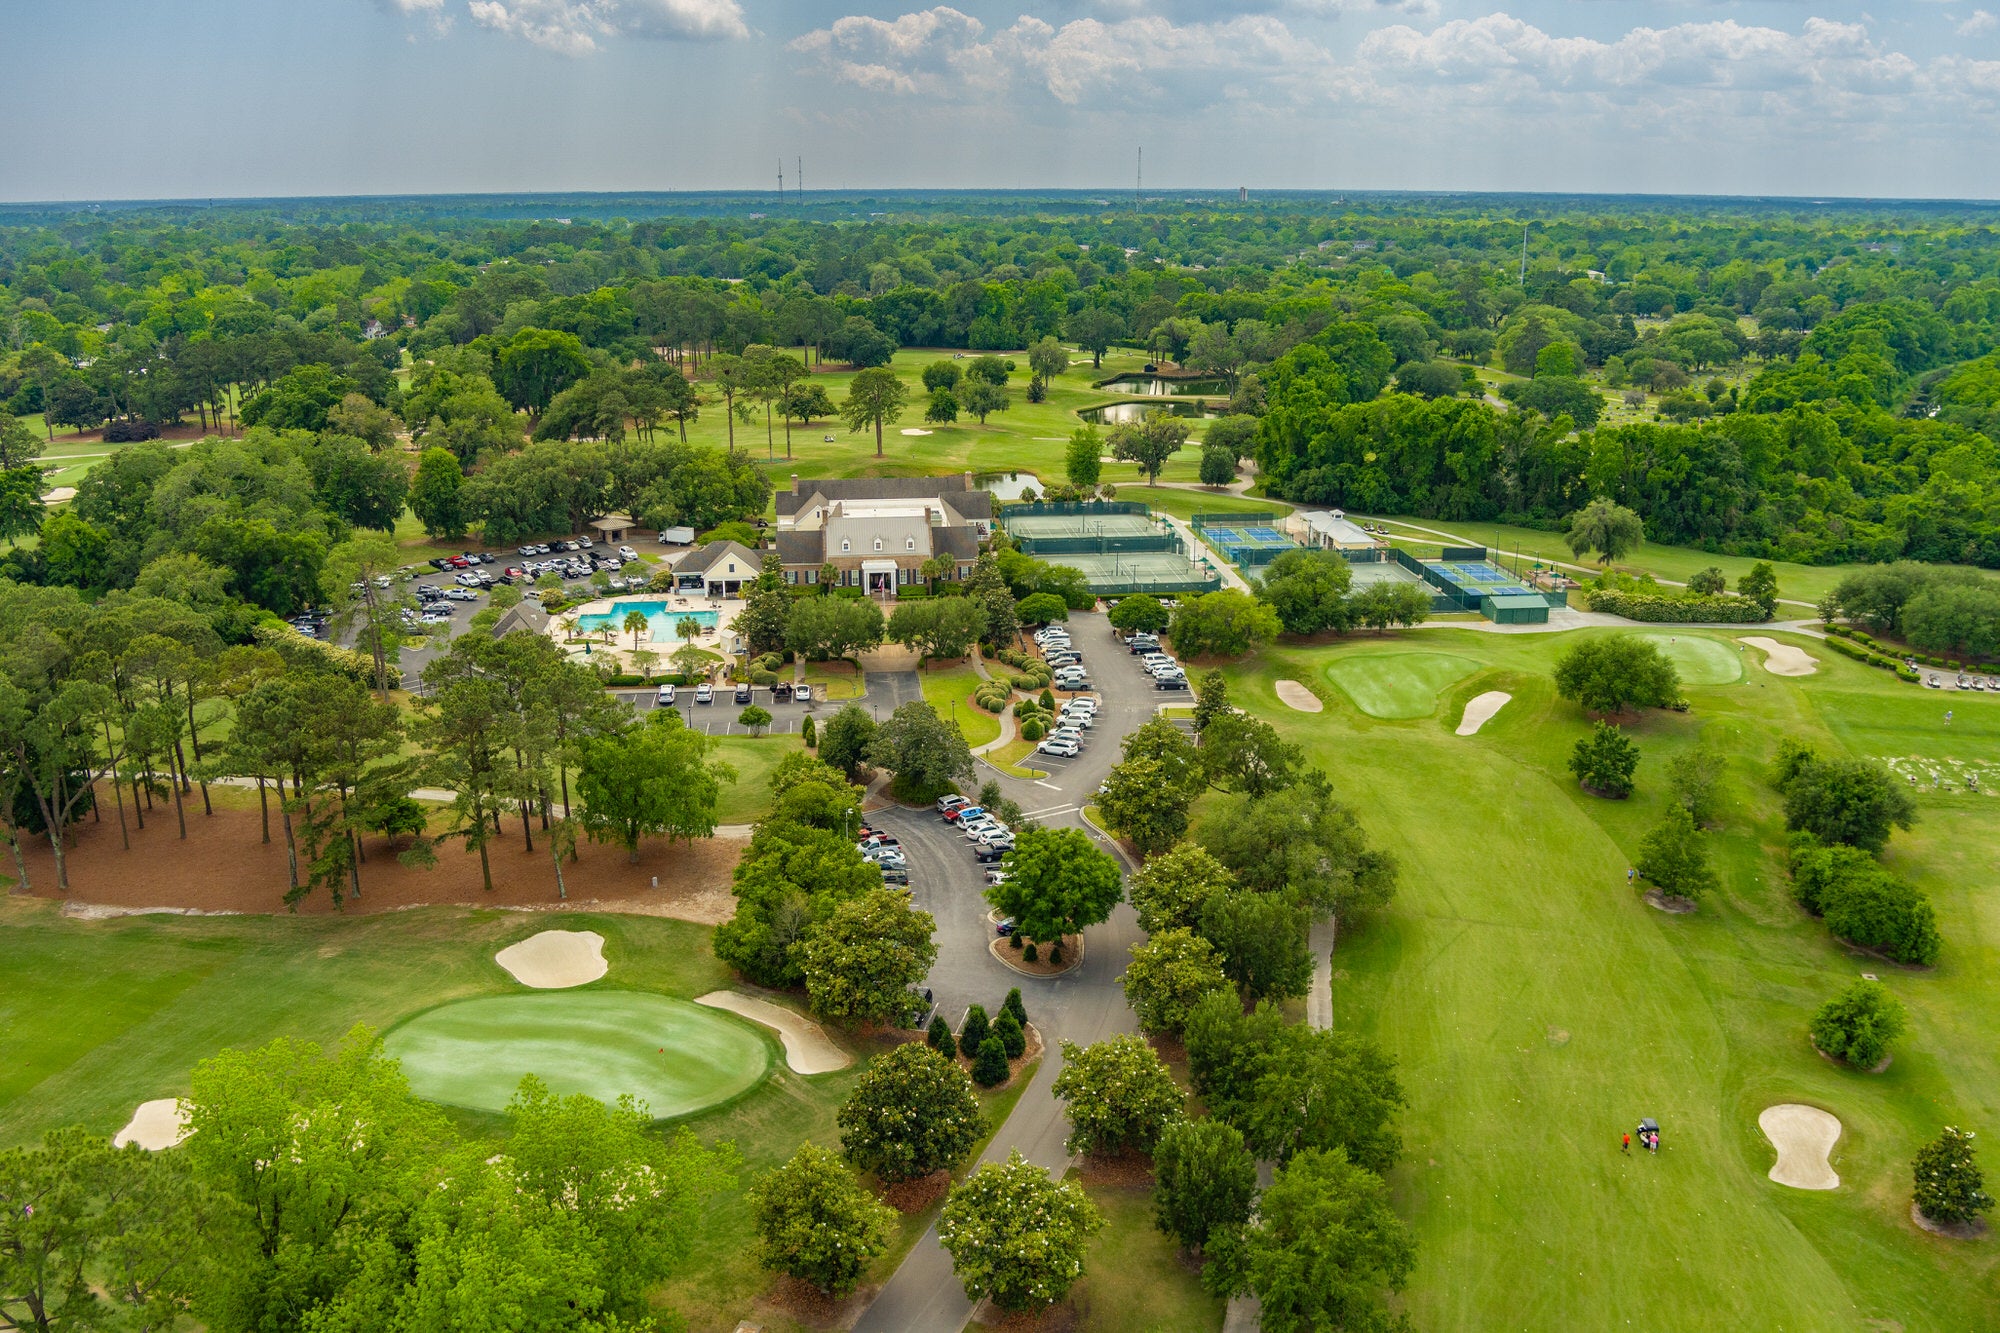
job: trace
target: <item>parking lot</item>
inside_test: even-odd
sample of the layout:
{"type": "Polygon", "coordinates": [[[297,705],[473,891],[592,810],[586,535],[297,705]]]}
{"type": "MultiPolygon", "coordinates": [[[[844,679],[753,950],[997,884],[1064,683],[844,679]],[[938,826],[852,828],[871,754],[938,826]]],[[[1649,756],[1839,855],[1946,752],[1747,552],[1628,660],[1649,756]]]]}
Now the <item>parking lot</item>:
{"type": "MultiPolygon", "coordinates": [[[[773,722],[762,730],[768,733],[783,734],[799,732],[804,717],[815,716],[822,725],[828,716],[851,701],[830,704],[816,696],[809,703],[776,700],[770,687],[750,687],[750,702],[737,702],[737,686],[724,684],[714,687],[711,704],[697,703],[695,687],[677,687],[673,704],[660,704],[656,687],[612,690],[642,715],[656,708],[669,707],[680,711],[683,721],[694,730],[713,735],[747,735],[751,730],[737,720],[743,709],[754,703],[772,714],[773,722]]],[[[869,706],[866,695],[860,701],[864,707],[869,706]]]]}

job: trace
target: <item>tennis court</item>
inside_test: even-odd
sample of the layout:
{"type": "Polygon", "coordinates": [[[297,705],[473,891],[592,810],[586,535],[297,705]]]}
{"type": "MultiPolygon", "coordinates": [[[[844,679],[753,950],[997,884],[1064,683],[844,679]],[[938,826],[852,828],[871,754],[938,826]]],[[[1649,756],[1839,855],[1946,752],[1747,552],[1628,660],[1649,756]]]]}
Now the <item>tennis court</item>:
{"type": "Polygon", "coordinates": [[[1249,569],[1267,565],[1284,553],[1298,548],[1297,543],[1276,527],[1277,515],[1268,513],[1234,514],[1195,514],[1190,523],[1212,547],[1240,568],[1249,569]]]}
{"type": "Polygon", "coordinates": [[[1082,572],[1090,588],[1099,595],[1200,593],[1217,590],[1221,585],[1221,576],[1177,551],[1129,551],[1098,553],[1073,553],[1050,558],[1055,563],[1075,568],[1082,572]]]}
{"type": "Polygon", "coordinates": [[[1019,540],[1033,541],[1077,537],[1138,537],[1153,535],[1159,529],[1151,517],[1143,514],[1114,514],[1092,515],[1062,514],[1026,514],[1017,516],[1003,512],[1003,523],[1010,535],[1019,540]]]}
{"type": "Polygon", "coordinates": [[[1466,562],[1436,562],[1436,565],[1453,582],[1467,590],[1490,596],[1519,595],[1534,595],[1534,590],[1527,587],[1509,573],[1486,561],[1466,562]]]}

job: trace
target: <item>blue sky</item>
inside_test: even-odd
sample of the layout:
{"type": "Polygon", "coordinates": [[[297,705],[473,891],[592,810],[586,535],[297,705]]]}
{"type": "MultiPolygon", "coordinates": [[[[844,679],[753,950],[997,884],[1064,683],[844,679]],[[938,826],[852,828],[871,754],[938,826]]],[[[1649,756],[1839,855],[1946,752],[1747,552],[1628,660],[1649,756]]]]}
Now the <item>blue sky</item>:
{"type": "Polygon", "coordinates": [[[808,187],[1129,187],[1135,148],[1144,145],[1148,187],[1385,188],[2000,198],[2000,0],[1879,0],[1873,7],[1819,0],[969,0],[949,6],[776,0],[0,0],[9,76],[0,83],[0,197],[10,200],[421,192],[768,188],[803,155],[808,187]]]}

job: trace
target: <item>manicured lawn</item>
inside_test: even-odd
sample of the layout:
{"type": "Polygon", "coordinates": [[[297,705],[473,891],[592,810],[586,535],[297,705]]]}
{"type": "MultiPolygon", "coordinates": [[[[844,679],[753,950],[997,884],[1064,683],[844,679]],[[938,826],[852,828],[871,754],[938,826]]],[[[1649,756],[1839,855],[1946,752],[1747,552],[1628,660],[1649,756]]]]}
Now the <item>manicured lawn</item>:
{"type": "Polygon", "coordinates": [[[1375,718],[1404,719],[1429,716],[1435,709],[1439,690],[1479,668],[1478,660],[1452,654],[1406,651],[1398,640],[1393,650],[1349,653],[1336,658],[1325,667],[1326,674],[1363,712],[1375,718]]]}
{"type": "Polygon", "coordinates": [[[814,687],[820,698],[837,703],[858,699],[865,690],[865,672],[853,661],[807,663],[805,676],[806,682],[814,687]]]}
{"type": "MultiPolygon", "coordinates": [[[[717,737],[715,755],[735,769],[735,781],[722,784],[716,821],[721,824],[751,823],[762,817],[770,806],[769,777],[784,756],[803,747],[799,734],[793,733],[752,737],[743,734],[717,737]]],[[[717,708],[734,705],[717,704],[717,708]]]]}
{"type": "Polygon", "coordinates": [[[630,1094],[661,1119],[682,1116],[743,1094],[762,1080],[778,1052],[777,1043],[748,1021],[724,1012],[658,994],[596,987],[547,993],[518,993],[467,999],[424,1011],[389,1032],[384,1046],[402,1064],[414,1092],[432,1101],[493,1113],[504,1112],[524,1075],[536,1074],[559,1096],[584,1093],[608,1104],[630,1094]]]}
{"type": "MultiPolygon", "coordinates": [[[[513,913],[436,908],[361,917],[132,917],[92,923],[62,918],[51,901],[0,899],[0,935],[8,941],[7,983],[0,987],[0,1029],[7,1033],[7,1058],[0,1062],[0,1145],[24,1142],[53,1127],[78,1122],[111,1134],[139,1101],[184,1092],[192,1065],[223,1047],[261,1044],[281,1034],[334,1043],[356,1022],[383,1029],[427,1006],[483,995],[519,994],[519,986],[491,959],[494,952],[548,924],[513,913]]],[[[707,951],[707,928],[658,917],[565,915],[563,925],[604,934],[613,978],[621,986],[689,999],[726,983],[728,973],[707,951]]]]}
{"type": "Polygon", "coordinates": [[[1077,1313],[1078,1327],[1097,1333],[1210,1333],[1222,1327],[1226,1304],[1202,1290],[1198,1267],[1182,1263],[1174,1243],[1153,1226],[1151,1188],[1143,1186],[1096,1186],[1086,1190],[1107,1224],[1091,1243],[1082,1278],[1072,1290],[1068,1303],[1077,1313]]]}
{"type": "MultiPolygon", "coordinates": [[[[1781,816],[1766,774],[1778,740],[1797,735],[1836,752],[1989,760],[2000,741],[2000,701],[1970,700],[1947,732],[1938,698],[1830,654],[1814,677],[1778,678],[1754,666],[1740,684],[1688,685],[1689,714],[1651,714],[1629,728],[1643,752],[1633,799],[1611,803],[1582,794],[1564,764],[1587,722],[1554,694],[1547,672],[1573,636],[1513,636],[1430,629],[1409,638],[1478,667],[1445,687],[1436,714],[1394,721],[1343,708],[1307,717],[1277,704],[1271,683],[1384,652],[1365,638],[1324,648],[1274,650],[1232,671],[1231,696],[1306,748],[1401,868],[1399,896],[1381,915],[1344,933],[1335,958],[1335,1026],[1374,1033],[1396,1057],[1407,1096],[1404,1157],[1390,1179],[1421,1249],[1405,1305],[1418,1328],[2000,1328],[1995,1244],[1944,1243],[1909,1222],[1909,1156],[1945,1123],[2000,1130],[2000,1050],[1990,1031],[2000,987],[2000,920],[1990,902],[2000,847],[1991,797],[1919,792],[1922,823],[1892,840],[1887,863],[1932,895],[1947,951],[1934,971],[1911,971],[1848,953],[1791,902],[1783,869],[1781,816]],[[1663,812],[1665,759],[1704,736],[1726,755],[1722,827],[1708,838],[1723,888],[1690,917],[1654,912],[1625,883],[1639,840],[1663,812]],[[1884,1075],[1857,1074],[1818,1058],[1804,1036],[1813,1009],[1862,971],[1878,972],[1911,1013],[1912,1030],[1884,1075]],[[1846,1126],[1834,1158],[1842,1188],[1808,1195],[1766,1179],[1774,1154],[1755,1124],[1759,1111],[1782,1100],[1825,1106],[1846,1126]],[[1451,734],[1464,699],[1496,687],[1515,697],[1475,738],[1451,734]],[[1666,1129],[1659,1157],[1620,1156],[1617,1136],[1650,1114],[1666,1129]]],[[[1696,634],[1734,654],[1729,636],[1696,634]]]]}
{"type": "Polygon", "coordinates": [[[971,666],[927,667],[920,674],[924,698],[940,716],[956,722],[968,745],[976,747],[998,739],[1001,729],[999,719],[973,704],[969,698],[982,682],[976,671],[971,666]]]}
{"type": "Polygon", "coordinates": [[[1257,512],[1287,514],[1296,506],[1281,500],[1241,496],[1230,493],[1162,486],[1134,485],[1119,485],[1117,497],[1119,501],[1136,501],[1151,506],[1155,511],[1186,519],[1197,513],[1242,513],[1257,512]]]}
{"type": "Polygon", "coordinates": [[[1046,770],[1033,767],[1033,756],[1036,742],[1018,739],[983,756],[996,767],[1016,778],[1031,779],[1047,776],[1046,770]]]}
{"type": "Polygon", "coordinates": [[[1715,685],[1734,684],[1744,679],[1746,650],[1733,643],[1706,635],[1683,632],[1649,631],[1636,635],[1651,643],[1673,663],[1683,683],[1693,685],[1715,685]]]}

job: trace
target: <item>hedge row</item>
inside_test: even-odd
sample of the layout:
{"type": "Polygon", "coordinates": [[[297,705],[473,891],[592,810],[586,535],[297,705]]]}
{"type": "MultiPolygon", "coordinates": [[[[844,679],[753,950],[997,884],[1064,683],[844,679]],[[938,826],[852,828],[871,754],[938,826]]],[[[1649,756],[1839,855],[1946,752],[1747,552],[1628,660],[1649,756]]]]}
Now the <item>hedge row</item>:
{"type": "MultiPolygon", "coordinates": [[[[1846,625],[1828,624],[1824,628],[1831,639],[1846,639],[1879,651],[1881,646],[1875,638],[1863,631],[1846,625]]],[[[1962,661],[1903,649],[1904,656],[1913,658],[1921,664],[1943,670],[1962,672],[1969,668],[1962,661]]],[[[1985,669],[1975,665],[1970,669],[1979,670],[1985,669]]]]}
{"type": "Polygon", "coordinates": [[[1827,646],[1838,653],[1871,666],[1894,671],[1901,679],[1917,684],[1921,679],[1919,671],[1903,662],[1838,636],[1830,636],[1826,641],[1827,646]]]}
{"type": "Polygon", "coordinates": [[[1628,593],[1612,589],[1594,589],[1587,592],[1587,604],[1591,611],[1618,615],[1632,620],[1651,623],[1743,623],[1768,621],[1772,615],[1759,604],[1740,597],[1675,597],[1660,595],[1628,593]]]}

